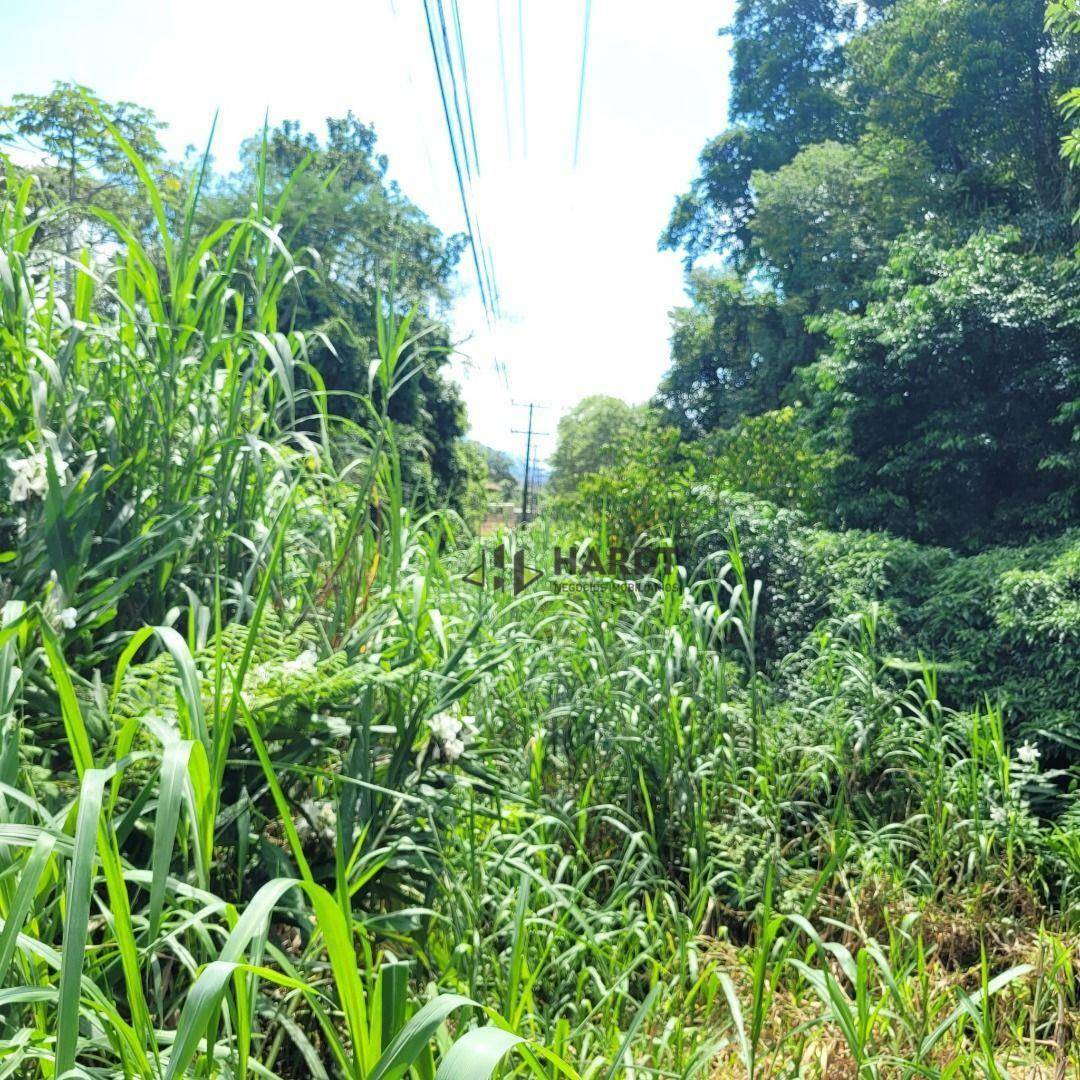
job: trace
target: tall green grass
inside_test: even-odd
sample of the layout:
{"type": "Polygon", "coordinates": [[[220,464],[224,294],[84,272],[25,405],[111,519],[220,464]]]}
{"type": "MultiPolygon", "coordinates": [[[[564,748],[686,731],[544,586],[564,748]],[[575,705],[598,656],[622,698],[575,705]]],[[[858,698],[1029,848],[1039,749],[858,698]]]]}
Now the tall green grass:
{"type": "MultiPolygon", "coordinates": [[[[1071,801],[1073,778],[1045,771],[1029,748],[1011,747],[997,702],[958,712],[942,706],[935,667],[887,651],[889,613],[871,604],[824,623],[780,663],[765,665],[760,644],[760,594],[732,529],[698,567],[679,568],[634,592],[560,593],[545,579],[518,597],[486,593],[461,580],[477,555],[452,515],[410,503],[387,403],[414,372],[424,346],[409,308],[389,298],[378,313],[379,354],[356,422],[337,418],[299,334],[277,322],[277,300],[319,270],[315,253],[294,255],[278,229],[283,203],[257,190],[251,215],[196,235],[200,175],[178,216],[136,159],[156,226],[147,236],[106,215],[114,243],[77,261],[73,307],[62,300],[63,261],[34,243],[40,216],[32,181],[10,170],[0,206],[0,430],[6,494],[0,507],[0,1077],[337,1077],[433,1080],[495,1076],[690,1077],[1065,1075],[1077,1066],[1073,915],[1080,864],[1069,815],[1053,826],[1032,809],[1048,787],[1071,801]]],[[[558,532],[545,521],[504,541],[542,564],[558,532]]]]}

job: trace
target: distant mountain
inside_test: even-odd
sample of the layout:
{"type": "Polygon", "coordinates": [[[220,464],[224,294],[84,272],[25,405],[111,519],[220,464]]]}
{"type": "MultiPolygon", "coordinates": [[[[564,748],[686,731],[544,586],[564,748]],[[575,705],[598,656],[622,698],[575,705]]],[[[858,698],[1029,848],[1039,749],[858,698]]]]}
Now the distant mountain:
{"type": "MultiPolygon", "coordinates": [[[[532,467],[532,474],[530,482],[541,486],[545,484],[550,474],[550,470],[545,465],[538,463],[534,459],[532,467]]],[[[521,483],[523,478],[524,470],[524,456],[506,455],[511,462],[515,478],[521,483]]]]}
{"type": "MultiPolygon", "coordinates": [[[[473,444],[485,457],[492,478],[497,479],[508,472],[519,485],[523,482],[524,470],[524,456],[502,451],[472,440],[473,444]]],[[[550,472],[545,465],[538,463],[534,459],[531,479],[531,483],[542,485],[547,481],[550,472]]]]}

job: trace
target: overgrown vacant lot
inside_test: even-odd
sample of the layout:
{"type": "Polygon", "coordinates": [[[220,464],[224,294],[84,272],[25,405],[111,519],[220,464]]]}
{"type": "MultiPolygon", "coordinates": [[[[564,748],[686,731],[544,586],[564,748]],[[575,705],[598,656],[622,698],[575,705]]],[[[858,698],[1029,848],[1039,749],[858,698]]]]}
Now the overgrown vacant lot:
{"type": "Polygon", "coordinates": [[[1057,656],[1061,717],[1074,705],[1076,543],[1067,537],[1044,550],[1013,601],[1015,552],[968,560],[857,534],[824,534],[753,500],[714,492],[694,510],[707,518],[676,566],[628,590],[556,591],[548,553],[575,537],[542,522],[500,541],[549,573],[517,597],[464,582],[477,558],[453,517],[403,505],[399,452],[386,406],[417,360],[409,316],[380,309],[380,357],[363,396],[365,423],[336,421],[324,408],[302,336],[277,329],[279,293],[303,268],[277,240],[273,208],[198,236],[159,217],[159,249],[114,222],[123,244],[106,260],[78,266],[70,308],[53,273],[34,260],[28,182],[9,185],[0,222],[6,493],[0,771],[0,1075],[275,1076],[700,1075],[1067,1076],[1077,1067],[1073,912],[1080,882],[1077,811],[1063,730],[1041,732],[1036,712],[1019,732],[997,697],[1024,654],[1057,656]],[[925,647],[976,593],[988,605],[939,671],[925,647]]]}
{"type": "MultiPolygon", "coordinates": [[[[698,175],[675,204],[660,245],[685,257],[687,304],[672,311],[669,367],[648,404],[590,395],[563,415],[535,514],[535,446],[522,463],[469,440],[461,394],[447,374],[458,258],[491,286],[490,252],[472,237],[443,236],[391,177],[371,126],[350,113],[329,120],[325,140],[288,120],[241,145],[237,173],[217,174],[210,155],[169,161],[152,111],[65,83],[0,104],[0,412],[0,1080],[330,1080],[738,1078],[742,1080],[1062,1080],[1080,1075],[1080,237],[1078,216],[1080,5],[1072,0],[734,0],[729,124],[701,150],[698,175]]],[[[452,145],[479,166],[459,4],[422,5],[452,145]]],[[[582,372],[593,359],[562,310],[549,315],[582,372]]],[[[576,242],[558,255],[607,273],[612,255],[576,242]]],[[[590,5],[586,4],[574,155],[582,131],[590,5]]],[[[606,333],[622,313],[573,296],[606,333]]],[[[244,78],[277,77],[278,64],[259,61],[244,78]]]]}

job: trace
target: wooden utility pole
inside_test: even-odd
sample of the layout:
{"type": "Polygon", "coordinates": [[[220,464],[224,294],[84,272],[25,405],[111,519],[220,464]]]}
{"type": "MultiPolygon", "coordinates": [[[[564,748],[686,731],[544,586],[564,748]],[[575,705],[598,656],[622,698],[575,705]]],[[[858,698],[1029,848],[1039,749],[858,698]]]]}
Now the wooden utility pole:
{"type": "Polygon", "coordinates": [[[530,474],[532,451],[532,442],[534,434],[538,436],[549,434],[545,432],[534,432],[533,427],[534,410],[546,407],[535,402],[523,403],[514,402],[515,407],[527,407],[529,411],[527,427],[524,431],[517,429],[512,429],[513,434],[524,434],[526,438],[525,457],[523,475],[523,485],[521,520],[523,524],[528,521],[529,511],[529,501],[530,474]]]}

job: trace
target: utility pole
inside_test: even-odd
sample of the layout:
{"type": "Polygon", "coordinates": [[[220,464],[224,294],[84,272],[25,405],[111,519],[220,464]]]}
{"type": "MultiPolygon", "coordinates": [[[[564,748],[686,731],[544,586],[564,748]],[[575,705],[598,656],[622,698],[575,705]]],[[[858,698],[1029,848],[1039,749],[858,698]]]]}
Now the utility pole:
{"type": "Polygon", "coordinates": [[[529,411],[526,438],[526,445],[523,475],[523,491],[521,520],[523,525],[527,520],[528,508],[529,479],[531,456],[531,447],[534,405],[530,403],[528,407],[529,411]]]}
{"type": "Polygon", "coordinates": [[[532,442],[534,434],[538,436],[550,434],[546,432],[534,432],[533,427],[534,410],[545,408],[544,405],[532,402],[526,403],[513,402],[515,407],[528,407],[528,421],[526,430],[512,429],[512,433],[526,435],[525,457],[523,473],[523,488],[521,518],[522,525],[527,522],[529,514],[529,497],[530,475],[532,452],[532,442]]]}

